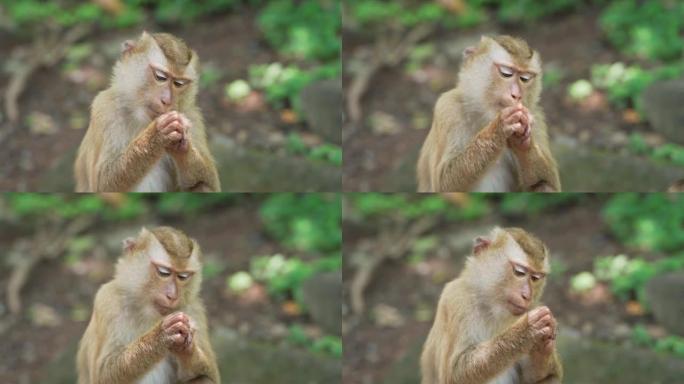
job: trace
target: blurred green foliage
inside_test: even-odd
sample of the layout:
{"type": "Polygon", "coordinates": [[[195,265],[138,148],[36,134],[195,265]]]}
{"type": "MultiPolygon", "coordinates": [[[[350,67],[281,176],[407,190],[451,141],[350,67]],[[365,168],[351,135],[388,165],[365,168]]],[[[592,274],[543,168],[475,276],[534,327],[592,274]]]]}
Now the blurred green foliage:
{"type": "Polygon", "coordinates": [[[385,194],[377,193],[353,193],[346,195],[354,212],[362,218],[385,215],[392,216],[397,216],[407,219],[413,219],[418,217],[427,216],[443,215],[449,219],[458,220],[472,220],[483,216],[490,211],[485,195],[469,194],[459,207],[438,195],[385,194]]]}
{"type": "Polygon", "coordinates": [[[341,359],[343,350],[342,340],[336,336],[326,335],[316,338],[311,337],[305,330],[304,328],[297,324],[294,324],[289,327],[288,340],[293,343],[304,346],[315,352],[322,352],[336,357],[341,359]]]}
{"type": "Polygon", "coordinates": [[[582,200],[584,195],[580,193],[558,193],[550,194],[528,193],[509,193],[502,196],[500,205],[500,209],[503,213],[510,214],[535,214],[556,207],[571,204],[582,200]]]}
{"type": "Polygon", "coordinates": [[[650,85],[658,80],[662,80],[676,78],[684,74],[684,63],[676,63],[661,66],[650,69],[645,69],[637,65],[628,66],[620,62],[610,64],[597,64],[593,65],[591,70],[592,76],[591,82],[595,87],[606,91],[608,98],[612,103],[621,108],[632,106],[639,112],[643,113],[641,97],[642,92],[650,85]]]}
{"type": "Polygon", "coordinates": [[[661,0],[640,1],[630,0],[619,0],[610,2],[601,15],[600,22],[603,29],[611,42],[618,48],[624,52],[641,58],[665,60],[675,60],[680,58],[684,47],[682,36],[684,32],[684,2],[679,1],[661,0]]]}
{"type": "Polygon", "coordinates": [[[338,59],[341,46],[339,35],[341,24],[340,0],[304,0],[300,1],[284,0],[272,0],[263,8],[258,17],[258,24],[271,45],[280,52],[304,59],[325,61],[338,59]]]}
{"type": "Polygon", "coordinates": [[[311,159],[321,160],[337,166],[342,166],[342,148],[337,145],[325,143],[312,147],[307,146],[300,135],[296,132],[290,132],[286,139],[286,149],[289,153],[297,155],[303,155],[311,159]]]}
{"type": "Polygon", "coordinates": [[[479,24],[487,18],[481,7],[477,6],[468,6],[459,14],[451,13],[434,1],[422,2],[403,3],[399,1],[375,0],[351,0],[344,3],[347,7],[347,16],[355,23],[362,27],[367,27],[375,24],[396,23],[406,27],[411,27],[421,23],[439,23],[448,27],[469,27],[479,24]]]}
{"type": "Polygon", "coordinates": [[[643,136],[637,133],[632,133],[629,138],[628,145],[628,149],[635,154],[648,156],[659,160],[663,160],[677,165],[684,166],[684,146],[672,143],[667,143],[653,147],[649,145],[643,137],[643,136]]]}
{"type": "Polygon", "coordinates": [[[269,195],[260,207],[260,214],[268,233],[281,242],[297,250],[306,251],[331,252],[340,251],[342,238],[341,229],[341,198],[339,194],[297,194],[284,193],[269,195]]]}
{"type": "Polygon", "coordinates": [[[650,251],[678,251],[684,249],[684,196],[680,194],[651,193],[647,194],[623,193],[612,195],[603,208],[603,217],[619,240],[626,244],[650,251]]]}
{"type": "Polygon", "coordinates": [[[645,287],[648,281],[657,276],[666,272],[677,270],[684,268],[684,255],[680,255],[672,256],[654,261],[648,261],[641,258],[630,258],[624,255],[598,257],[594,262],[594,274],[597,280],[609,282],[613,293],[623,300],[627,300],[635,298],[647,307],[648,304],[645,295],[645,287]]]}
{"type": "Polygon", "coordinates": [[[249,84],[252,88],[264,91],[267,101],[277,108],[283,108],[289,104],[297,111],[301,111],[299,95],[302,89],[314,81],[321,79],[333,78],[339,75],[341,71],[341,62],[337,60],[305,70],[294,64],[285,66],[278,62],[267,64],[256,64],[249,67],[249,84]]]}
{"type": "Polygon", "coordinates": [[[331,256],[315,259],[311,261],[305,261],[298,258],[287,258],[280,254],[252,258],[250,264],[250,275],[254,280],[265,283],[270,294],[284,298],[293,297],[303,308],[302,291],[302,286],[304,282],[316,274],[322,272],[340,270],[342,266],[342,259],[339,252],[331,256]]]}
{"type": "Polygon", "coordinates": [[[655,349],[657,351],[671,353],[681,358],[684,358],[684,338],[679,336],[671,335],[660,337],[653,337],[643,325],[636,325],[632,332],[632,340],[635,344],[655,349]]]}

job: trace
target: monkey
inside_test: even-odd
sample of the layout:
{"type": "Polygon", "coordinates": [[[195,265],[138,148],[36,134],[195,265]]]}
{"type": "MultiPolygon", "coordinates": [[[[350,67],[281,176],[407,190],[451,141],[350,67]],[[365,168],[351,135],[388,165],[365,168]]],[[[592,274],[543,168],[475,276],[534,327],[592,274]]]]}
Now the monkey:
{"type": "Polygon", "coordinates": [[[120,384],[129,383],[152,384],[181,383],[221,383],[215,355],[209,340],[205,308],[199,296],[201,281],[201,251],[196,241],[180,231],[170,227],[160,227],[149,230],[143,227],[138,236],[124,240],[122,256],[117,261],[114,278],[99,289],[95,297],[91,319],[79,344],[77,359],[78,384],[120,384]]]}
{"type": "Polygon", "coordinates": [[[456,87],[442,94],[435,105],[433,123],[421,149],[417,166],[418,192],[464,192],[469,191],[492,192],[536,191],[547,192],[561,191],[561,186],[556,162],[550,151],[544,114],[539,104],[541,89],[542,66],[539,53],[531,49],[524,40],[504,35],[493,37],[483,36],[476,46],[466,48],[456,87]]]}
{"type": "Polygon", "coordinates": [[[545,286],[545,278],[549,271],[548,249],[543,242],[523,229],[495,227],[487,236],[475,238],[472,255],[467,258],[464,269],[458,277],[447,284],[440,297],[433,325],[424,344],[421,359],[422,384],[478,384],[561,383],[563,373],[560,358],[555,348],[556,320],[547,306],[536,306],[545,286]]]}
{"type": "Polygon", "coordinates": [[[196,104],[199,59],[197,53],[188,47],[184,41],[168,33],[149,33],[144,31],[137,41],[127,40],[122,46],[121,56],[114,66],[110,87],[97,95],[92,103],[89,127],[80,145],[74,167],[77,192],[120,192],[125,191],[148,192],[183,191],[213,192],[220,191],[220,184],[214,160],[209,150],[202,115],[196,104]]]}

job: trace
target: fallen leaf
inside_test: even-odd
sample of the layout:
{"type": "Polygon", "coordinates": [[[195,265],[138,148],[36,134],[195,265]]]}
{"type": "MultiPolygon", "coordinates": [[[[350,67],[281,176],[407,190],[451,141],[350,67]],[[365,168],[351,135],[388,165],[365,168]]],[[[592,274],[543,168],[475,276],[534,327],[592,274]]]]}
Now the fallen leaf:
{"type": "Polygon", "coordinates": [[[295,317],[301,315],[301,307],[295,302],[291,300],[284,302],[281,307],[282,311],[287,315],[293,317],[295,317]]]}
{"type": "Polygon", "coordinates": [[[637,124],[641,122],[641,118],[639,114],[635,110],[630,108],[623,111],[622,116],[623,121],[629,124],[637,124]]]}
{"type": "Polygon", "coordinates": [[[287,124],[294,124],[298,122],[299,120],[297,113],[290,109],[285,109],[281,111],[280,116],[281,121],[287,124]]]}
{"type": "Polygon", "coordinates": [[[643,306],[638,302],[633,300],[626,302],[625,308],[627,313],[632,316],[640,316],[644,315],[645,312],[643,306]]]}

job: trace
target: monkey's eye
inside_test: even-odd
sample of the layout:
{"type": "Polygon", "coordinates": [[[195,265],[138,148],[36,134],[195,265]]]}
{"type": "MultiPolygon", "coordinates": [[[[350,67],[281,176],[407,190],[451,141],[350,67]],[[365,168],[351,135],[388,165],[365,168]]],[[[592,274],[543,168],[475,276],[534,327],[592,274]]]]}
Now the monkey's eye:
{"type": "Polygon", "coordinates": [[[183,80],[174,80],[174,82],[173,82],[175,87],[179,88],[187,84],[187,82],[183,80]]]}
{"type": "Polygon", "coordinates": [[[154,70],[153,72],[156,80],[163,82],[167,80],[167,76],[162,72],[157,70],[154,70]]]}
{"type": "Polygon", "coordinates": [[[180,273],[177,275],[180,280],[184,281],[190,278],[191,277],[191,273],[180,273]]]}
{"type": "Polygon", "coordinates": [[[166,277],[170,276],[171,272],[168,268],[157,266],[157,270],[158,274],[162,277],[166,277]]]}
{"type": "Polygon", "coordinates": [[[509,78],[512,77],[514,72],[513,69],[505,66],[500,66],[502,65],[498,66],[500,74],[505,78],[509,78]]]}
{"type": "Polygon", "coordinates": [[[522,82],[526,83],[532,79],[533,75],[526,73],[520,75],[520,78],[522,82]]]}
{"type": "Polygon", "coordinates": [[[526,275],[527,271],[525,267],[515,264],[513,266],[513,271],[514,275],[518,277],[522,277],[526,275]]]}
{"type": "Polygon", "coordinates": [[[531,274],[531,278],[533,282],[539,281],[540,280],[543,278],[543,275],[537,274],[531,274]]]}

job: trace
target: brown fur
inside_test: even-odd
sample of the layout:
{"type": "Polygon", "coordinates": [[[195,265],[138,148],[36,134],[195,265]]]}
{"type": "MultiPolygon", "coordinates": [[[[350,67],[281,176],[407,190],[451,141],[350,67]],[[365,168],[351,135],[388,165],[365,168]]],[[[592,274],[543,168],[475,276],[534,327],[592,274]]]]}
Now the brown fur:
{"type": "Polygon", "coordinates": [[[491,39],[483,39],[464,59],[456,88],[442,94],[435,105],[433,123],[421,150],[417,166],[418,192],[472,191],[488,172],[495,168],[500,169],[512,179],[513,183],[506,186],[504,191],[560,191],[560,182],[556,163],[549,149],[547,129],[543,113],[538,103],[541,87],[541,73],[526,83],[519,82],[522,92],[522,102],[534,119],[530,146],[528,150],[517,150],[512,148],[509,141],[510,134],[505,128],[499,113],[501,109],[499,101],[508,90],[510,80],[502,78],[491,61],[486,61],[494,44],[498,44],[511,54],[515,66],[522,70],[527,68],[535,53],[523,40],[507,36],[498,36],[491,39]],[[495,71],[486,85],[480,75],[483,61],[495,71]],[[473,86],[484,87],[484,100],[480,100],[470,93],[473,86]]]}
{"type": "MultiPolygon", "coordinates": [[[[145,71],[145,84],[137,84],[133,94],[122,93],[115,82],[126,82],[137,76],[114,77],[110,88],[99,93],[92,103],[90,124],[80,146],[74,168],[77,192],[110,192],[129,191],[135,188],[154,167],[160,167],[170,182],[169,186],[157,186],[155,192],[174,191],[220,191],[220,184],[213,158],[208,148],[205,128],[200,110],[196,105],[197,79],[178,89],[169,82],[166,86],[170,89],[172,103],[165,112],[176,111],[185,116],[191,124],[187,137],[188,149],[184,152],[171,149],[173,143],[160,133],[155,119],[142,124],[132,116],[139,107],[156,102],[163,87],[156,83],[150,69],[144,61],[142,68],[136,67],[135,71],[145,71]]],[[[130,49],[125,51],[117,65],[136,62],[131,59],[146,54],[156,43],[168,60],[170,75],[180,79],[188,66],[198,66],[196,54],[181,40],[169,34],[162,33],[152,35],[144,34],[130,49]]]]}
{"type": "MultiPolygon", "coordinates": [[[[166,249],[175,249],[175,255],[185,262],[190,257],[188,251],[197,248],[196,243],[185,234],[172,228],[160,227],[140,235],[137,239],[126,242],[124,254],[119,261],[114,279],[100,288],[96,296],[92,317],[80,343],[77,358],[78,384],[122,384],[136,382],[154,369],[159,369],[159,364],[165,362],[173,374],[177,383],[220,383],[220,378],[213,350],[210,343],[204,305],[199,297],[199,287],[201,280],[201,267],[188,280],[176,281],[173,275],[162,280],[152,266],[147,251],[152,236],[159,239],[166,249]],[[177,350],[170,337],[174,336],[163,325],[164,320],[180,312],[193,321],[196,328],[190,349],[177,350]],[[159,294],[165,294],[160,290],[172,281],[178,286],[180,299],[172,314],[163,316],[153,307],[153,299],[159,294]],[[133,277],[139,268],[149,269],[149,273],[141,273],[133,277]],[[139,278],[146,279],[141,282],[130,281],[139,278]]],[[[170,255],[173,270],[184,270],[186,263],[179,264],[174,262],[174,256],[170,255]]]]}
{"type": "MultiPolygon", "coordinates": [[[[446,285],[440,297],[433,325],[426,340],[421,358],[422,384],[484,384],[515,367],[515,371],[510,374],[508,383],[560,383],[562,378],[562,368],[559,357],[555,349],[549,354],[542,351],[543,336],[539,328],[533,327],[528,317],[532,311],[549,311],[544,308],[536,308],[518,318],[501,309],[509,292],[517,290],[521,280],[514,277],[506,257],[502,252],[505,243],[510,239],[515,240],[528,255],[529,262],[532,257],[527,250],[537,255],[546,254],[546,248],[540,240],[520,228],[509,228],[498,232],[497,237],[488,239],[488,245],[475,256],[471,256],[460,276],[446,285]],[[480,265],[492,265],[495,259],[502,263],[501,271],[482,272],[480,265]],[[476,339],[477,335],[490,335],[487,340],[476,339]],[[502,270],[506,275],[500,276],[502,270]]],[[[543,280],[532,284],[532,308],[536,304],[543,290],[543,280]]]]}

